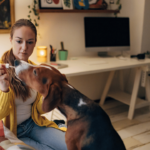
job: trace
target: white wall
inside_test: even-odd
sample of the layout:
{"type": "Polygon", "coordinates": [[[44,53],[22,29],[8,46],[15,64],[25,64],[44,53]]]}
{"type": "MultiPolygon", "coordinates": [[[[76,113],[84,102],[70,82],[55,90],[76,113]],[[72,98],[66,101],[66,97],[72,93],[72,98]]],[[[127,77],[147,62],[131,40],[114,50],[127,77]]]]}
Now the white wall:
{"type": "Polygon", "coordinates": [[[141,51],[143,52],[150,51],[150,16],[149,18],[150,14],[150,0],[145,0],[145,5],[144,14],[143,29],[142,40],[141,51]]]}
{"type": "Polygon", "coordinates": [[[121,0],[122,6],[121,13],[117,16],[122,17],[120,16],[125,17],[129,17],[130,19],[130,34],[131,50],[131,54],[136,54],[141,52],[142,33],[143,29],[144,12],[145,0],[121,0]]]}
{"type": "MultiPolygon", "coordinates": [[[[41,20],[40,21],[40,26],[38,30],[41,36],[41,38],[38,37],[37,46],[43,45],[47,46],[49,52],[49,45],[52,44],[56,48],[60,49],[60,42],[63,41],[65,49],[69,50],[69,57],[88,55],[96,55],[96,53],[89,53],[85,52],[84,47],[84,29],[83,20],[84,16],[113,16],[113,14],[109,14],[93,13],[95,14],[81,13],[40,13],[41,20]]],[[[144,13],[145,0],[121,0],[122,8],[121,12],[118,16],[130,17],[130,21],[131,43],[131,53],[141,53],[141,43],[143,27],[144,13]]],[[[100,74],[90,75],[77,77],[73,77],[69,79],[70,83],[86,95],[92,99],[96,99],[100,98],[108,73],[102,73],[100,74]]],[[[15,0],[15,16],[16,20],[23,18],[27,18],[28,12],[28,8],[27,6],[31,4],[31,0],[15,0]]],[[[11,48],[9,40],[9,34],[0,34],[0,57],[7,50],[11,48]]],[[[30,59],[36,62],[36,49],[30,59]]],[[[127,84],[127,89],[130,93],[130,88],[133,86],[130,83],[129,86],[127,84]]],[[[116,86],[116,79],[113,85],[116,86]]],[[[125,74],[129,76],[128,73],[125,74]]]]}
{"type": "MultiPolygon", "coordinates": [[[[145,6],[147,5],[147,9],[150,8],[150,5],[149,5],[146,4],[146,0],[125,0],[121,0],[122,5],[122,9],[120,14],[117,16],[128,16],[130,19],[130,39],[131,45],[130,54],[137,54],[142,52],[142,48],[143,42],[142,38],[143,34],[144,22],[145,14],[147,17],[147,21],[149,18],[148,19],[149,14],[146,14],[145,10],[145,6]]],[[[133,70],[129,70],[128,69],[129,73],[127,73],[127,79],[125,80],[126,86],[126,90],[129,94],[130,93],[132,92],[134,77],[135,79],[135,69],[131,69],[133,70]]],[[[145,89],[141,87],[139,89],[139,96],[144,96],[145,94],[145,89]]],[[[146,31],[145,29],[145,36],[149,36],[148,35],[150,31],[148,28],[146,31]]],[[[147,0],[148,1],[150,0],[147,0]]]]}

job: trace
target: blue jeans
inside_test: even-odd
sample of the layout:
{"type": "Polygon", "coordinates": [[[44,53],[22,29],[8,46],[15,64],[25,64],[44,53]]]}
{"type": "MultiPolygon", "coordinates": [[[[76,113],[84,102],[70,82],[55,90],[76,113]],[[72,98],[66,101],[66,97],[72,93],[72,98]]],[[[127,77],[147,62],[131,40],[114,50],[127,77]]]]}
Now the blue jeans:
{"type": "Polygon", "coordinates": [[[59,130],[54,128],[48,127],[41,127],[35,124],[31,117],[19,125],[17,127],[17,137],[25,143],[30,146],[36,149],[37,150],[67,150],[67,147],[65,141],[65,132],[59,130]]]}

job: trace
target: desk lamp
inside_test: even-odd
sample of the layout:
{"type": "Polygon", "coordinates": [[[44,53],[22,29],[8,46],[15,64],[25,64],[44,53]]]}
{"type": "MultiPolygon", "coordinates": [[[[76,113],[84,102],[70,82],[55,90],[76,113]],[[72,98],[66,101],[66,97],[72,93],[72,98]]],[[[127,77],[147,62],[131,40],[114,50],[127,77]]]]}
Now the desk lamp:
{"type": "Polygon", "coordinates": [[[47,62],[47,47],[45,46],[38,46],[37,49],[37,61],[40,62],[47,62]]]}

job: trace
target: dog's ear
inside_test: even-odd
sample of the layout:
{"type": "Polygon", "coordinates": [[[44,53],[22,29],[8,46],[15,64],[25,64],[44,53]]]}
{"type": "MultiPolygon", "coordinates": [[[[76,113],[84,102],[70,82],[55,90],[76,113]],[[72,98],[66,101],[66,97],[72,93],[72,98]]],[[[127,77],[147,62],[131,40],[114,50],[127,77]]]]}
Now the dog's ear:
{"type": "Polygon", "coordinates": [[[42,108],[44,112],[48,112],[52,110],[58,106],[61,101],[61,89],[57,83],[52,84],[49,88],[49,93],[48,94],[44,99],[43,103],[42,108]]]}
{"type": "Polygon", "coordinates": [[[65,75],[66,74],[62,74],[66,82],[68,83],[68,81],[65,75]]]}

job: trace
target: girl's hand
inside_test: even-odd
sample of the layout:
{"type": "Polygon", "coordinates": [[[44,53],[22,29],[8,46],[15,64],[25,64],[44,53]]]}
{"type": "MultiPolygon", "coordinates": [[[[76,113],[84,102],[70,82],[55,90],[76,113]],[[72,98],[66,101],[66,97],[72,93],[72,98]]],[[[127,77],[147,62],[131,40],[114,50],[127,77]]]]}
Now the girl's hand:
{"type": "Polygon", "coordinates": [[[9,84],[10,86],[9,81],[9,76],[7,72],[6,71],[5,65],[0,64],[0,90],[4,92],[8,92],[9,90],[9,84]]]}

